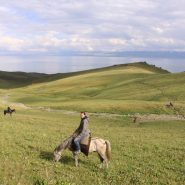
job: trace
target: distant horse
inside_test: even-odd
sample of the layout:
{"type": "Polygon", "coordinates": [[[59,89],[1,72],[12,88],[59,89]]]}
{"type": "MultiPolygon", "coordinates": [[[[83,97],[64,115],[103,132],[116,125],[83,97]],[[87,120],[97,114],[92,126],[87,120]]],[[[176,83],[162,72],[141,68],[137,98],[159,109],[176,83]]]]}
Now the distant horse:
{"type": "Polygon", "coordinates": [[[164,105],[168,108],[171,108],[175,106],[171,103],[173,102],[169,102],[169,104],[164,105]]]}
{"type": "Polygon", "coordinates": [[[16,111],[15,109],[10,109],[12,110],[4,110],[4,115],[8,114],[12,115],[13,112],[17,112],[16,111]]]}
{"type": "MultiPolygon", "coordinates": [[[[111,154],[111,146],[109,141],[99,138],[91,138],[89,148],[88,153],[97,152],[100,159],[101,163],[100,167],[103,167],[104,163],[108,169],[108,164],[110,160],[111,154]]],[[[62,152],[66,149],[70,149],[68,150],[72,151],[75,161],[75,165],[77,166],[79,165],[78,160],[78,154],[76,154],[73,145],[73,138],[71,135],[70,137],[64,140],[61,144],[56,147],[53,153],[54,157],[54,161],[57,162],[61,159],[61,156],[62,152]]]]}

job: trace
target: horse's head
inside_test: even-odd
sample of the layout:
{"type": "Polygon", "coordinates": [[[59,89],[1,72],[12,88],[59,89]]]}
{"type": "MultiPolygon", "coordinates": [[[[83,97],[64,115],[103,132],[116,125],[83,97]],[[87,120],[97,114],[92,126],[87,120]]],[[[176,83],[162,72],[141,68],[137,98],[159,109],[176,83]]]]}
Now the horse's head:
{"type": "Polygon", "coordinates": [[[69,148],[70,145],[72,141],[72,137],[70,135],[70,137],[64,140],[61,144],[56,147],[53,153],[53,158],[55,162],[57,162],[61,159],[61,155],[64,150],[68,148],[69,148]]]}

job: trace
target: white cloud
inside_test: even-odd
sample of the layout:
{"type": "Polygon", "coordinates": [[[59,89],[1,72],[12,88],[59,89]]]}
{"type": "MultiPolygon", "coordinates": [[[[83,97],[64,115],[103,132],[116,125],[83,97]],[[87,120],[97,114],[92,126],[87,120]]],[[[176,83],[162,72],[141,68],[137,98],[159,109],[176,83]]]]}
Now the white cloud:
{"type": "Polygon", "coordinates": [[[25,44],[26,44],[24,40],[19,39],[7,36],[3,36],[5,35],[1,36],[0,37],[0,48],[5,49],[12,51],[21,51],[23,49],[25,44]]]}
{"type": "Polygon", "coordinates": [[[109,38],[110,43],[114,45],[126,45],[126,40],[114,38],[110,39],[109,38]]]}
{"type": "Polygon", "coordinates": [[[158,27],[153,27],[152,29],[158,33],[160,34],[164,32],[164,30],[162,28],[158,27]]]}
{"type": "Polygon", "coordinates": [[[185,50],[185,26],[184,22],[185,18],[185,1],[181,1],[169,0],[167,4],[164,0],[149,1],[151,0],[100,0],[102,1],[92,0],[85,1],[81,0],[47,0],[29,0],[29,4],[27,0],[14,0],[8,1],[2,0],[0,8],[0,50],[7,51],[49,52],[76,51],[117,51],[140,50],[185,50]]]}

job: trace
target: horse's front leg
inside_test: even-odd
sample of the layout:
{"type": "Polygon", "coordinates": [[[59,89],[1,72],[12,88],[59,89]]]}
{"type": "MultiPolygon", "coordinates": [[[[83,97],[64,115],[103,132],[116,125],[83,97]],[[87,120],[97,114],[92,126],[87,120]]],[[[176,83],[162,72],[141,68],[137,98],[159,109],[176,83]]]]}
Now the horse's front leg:
{"type": "Polygon", "coordinates": [[[76,167],[79,166],[78,159],[78,154],[75,154],[73,151],[73,156],[75,160],[75,165],[76,167]]]}

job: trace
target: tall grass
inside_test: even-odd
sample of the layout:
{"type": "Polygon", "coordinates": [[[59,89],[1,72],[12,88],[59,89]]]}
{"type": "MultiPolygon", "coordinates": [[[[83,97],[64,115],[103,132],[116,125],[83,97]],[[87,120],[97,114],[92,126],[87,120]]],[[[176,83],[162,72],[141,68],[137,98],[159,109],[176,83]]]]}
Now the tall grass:
{"type": "Polygon", "coordinates": [[[185,142],[185,123],[180,121],[172,122],[164,122],[146,123],[138,125],[133,124],[129,118],[125,117],[112,117],[90,116],[90,127],[92,135],[110,140],[112,147],[112,160],[108,170],[98,168],[99,160],[96,154],[92,154],[88,158],[80,154],[80,167],[76,169],[72,155],[68,150],[64,152],[61,162],[55,164],[52,160],[52,153],[56,145],[60,143],[65,138],[72,133],[79,123],[79,115],[67,115],[59,113],[40,111],[18,111],[14,116],[0,117],[0,129],[1,133],[0,138],[0,180],[1,184],[48,184],[52,185],[57,184],[182,184],[185,182],[184,159],[185,152],[184,148],[185,142]]]}

